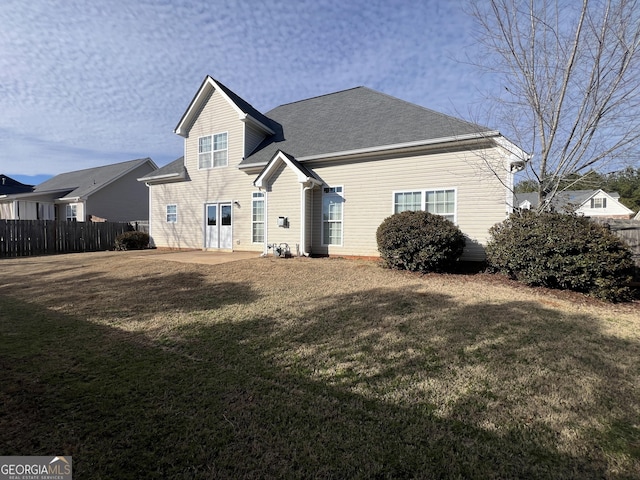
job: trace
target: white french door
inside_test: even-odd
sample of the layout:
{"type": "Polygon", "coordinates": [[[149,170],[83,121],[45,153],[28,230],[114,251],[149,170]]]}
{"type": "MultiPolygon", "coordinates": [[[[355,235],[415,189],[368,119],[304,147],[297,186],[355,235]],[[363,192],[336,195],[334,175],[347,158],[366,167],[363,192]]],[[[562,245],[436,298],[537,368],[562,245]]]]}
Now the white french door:
{"type": "Polygon", "coordinates": [[[215,203],[206,205],[205,220],[205,248],[218,249],[232,249],[232,203],[215,203]]]}

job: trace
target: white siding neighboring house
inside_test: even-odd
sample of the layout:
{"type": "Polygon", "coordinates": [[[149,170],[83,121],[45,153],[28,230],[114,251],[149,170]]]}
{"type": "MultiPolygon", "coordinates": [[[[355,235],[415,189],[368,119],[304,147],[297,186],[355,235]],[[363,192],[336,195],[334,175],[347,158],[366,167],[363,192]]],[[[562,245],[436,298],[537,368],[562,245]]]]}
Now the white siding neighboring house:
{"type": "MultiPolygon", "coordinates": [[[[564,191],[557,194],[552,203],[556,210],[573,212],[588,217],[629,219],[634,212],[619,202],[620,195],[616,192],[607,193],[600,189],[594,190],[586,190],[564,191]]],[[[518,208],[525,209],[537,208],[538,204],[538,193],[521,193],[515,195],[515,204],[518,208]]]]}
{"type": "Polygon", "coordinates": [[[241,250],[265,253],[274,245],[288,244],[293,254],[377,256],[376,229],[383,220],[398,210],[423,209],[444,215],[458,225],[469,239],[464,258],[482,260],[490,226],[505,219],[514,206],[511,191],[514,173],[523,167],[529,156],[497,132],[361,87],[283,105],[263,114],[215,79],[207,76],[174,131],[184,138],[184,156],[139,180],[149,185],[151,238],[156,247],[215,250],[241,250]]]}
{"type": "Polygon", "coordinates": [[[158,169],[150,157],[93,168],[60,174],[34,187],[32,192],[4,195],[0,196],[0,219],[27,220],[57,220],[84,221],[92,217],[118,222],[124,222],[148,219],[148,191],[136,179],[158,169]]]}

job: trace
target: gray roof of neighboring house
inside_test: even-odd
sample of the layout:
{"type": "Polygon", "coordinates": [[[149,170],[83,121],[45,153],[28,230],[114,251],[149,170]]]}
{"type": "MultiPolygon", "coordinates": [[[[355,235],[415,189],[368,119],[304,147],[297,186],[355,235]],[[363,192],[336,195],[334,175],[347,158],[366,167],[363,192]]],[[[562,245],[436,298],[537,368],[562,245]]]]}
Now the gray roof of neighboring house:
{"type": "MultiPolygon", "coordinates": [[[[551,203],[557,208],[563,208],[570,205],[579,206],[585,202],[600,189],[596,189],[592,190],[568,190],[557,193],[551,203]]],[[[515,206],[518,206],[527,200],[534,208],[538,206],[538,192],[529,192],[527,193],[518,193],[514,195],[514,202],[515,206]]],[[[616,192],[606,193],[614,198],[619,198],[619,194],[616,192]]]]}
{"type": "Polygon", "coordinates": [[[146,163],[150,163],[153,168],[157,168],[154,162],[149,158],[143,158],[104,166],[80,170],[57,175],[50,179],[37,185],[33,191],[33,195],[54,191],[62,192],[67,191],[64,197],[81,197],[85,198],[95,192],[121,177],[146,163]]]}
{"type": "Polygon", "coordinates": [[[414,142],[489,132],[487,128],[416,105],[364,87],[359,87],[280,106],[266,113],[267,117],[282,126],[282,132],[265,139],[240,165],[265,164],[280,150],[298,159],[306,157],[414,142]]]}
{"type": "Polygon", "coordinates": [[[8,195],[29,192],[33,191],[33,185],[24,184],[15,180],[14,179],[3,174],[0,174],[0,195],[8,195]]]}

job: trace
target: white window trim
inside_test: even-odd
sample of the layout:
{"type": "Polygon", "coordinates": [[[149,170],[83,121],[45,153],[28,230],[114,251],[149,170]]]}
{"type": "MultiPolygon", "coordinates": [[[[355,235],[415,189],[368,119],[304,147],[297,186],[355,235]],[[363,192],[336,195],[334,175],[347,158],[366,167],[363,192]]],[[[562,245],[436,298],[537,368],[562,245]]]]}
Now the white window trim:
{"type": "Polygon", "coordinates": [[[265,243],[266,237],[266,223],[267,209],[266,196],[265,192],[260,191],[258,192],[252,192],[251,209],[251,235],[253,244],[261,244],[265,243]],[[257,200],[261,200],[263,203],[263,209],[264,219],[262,222],[258,222],[253,220],[254,204],[257,200]],[[258,242],[254,241],[254,232],[253,228],[255,223],[263,223],[263,241],[258,242]],[[261,194],[263,197],[254,197],[254,194],[261,194]]]}
{"type": "Polygon", "coordinates": [[[331,186],[322,186],[322,197],[321,202],[322,206],[321,211],[322,218],[321,220],[322,224],[321,233],[321,245],[325,247],[342,247],[344,244],[345,218],[344,203],[344,190],[345,190],[343,185],[335,185],[331,186]],[[341,218],[340,222],[342,227],[341,229],[340,242],[339,244],[325,243],[325,237],[324,232],[325,228],[324,213],[324,197],[330,195],[335,196],[339,196],[343,199],[342,206],[341,218]],[[337,192],[325,193],[324,188],[340,188],[342,192],[337,192]]]}
{"type": "Polygon", "coordinates": [[[178,221],[178,211],[177,204],[167,204],[165,207],[165,223],[177,223],[178,221]],[[175,220],[173,221],[169,221],[168,218],[169,214],[170,216],[169,210],[168,212],[169,207],[175,207],[175,214],[171,212],[171,215],[175,215],[175,220]]]}
{"type": "Polygon", "coordinates": [[[65,207],[65,215],[66,221],[77,221],[77,212],[78,208],[77,204],[66,204],[65,207]],[[73,210],[71,215],[69,215],[69,209],[73,210]]]}
{"type": "Polygon", "coordinates": [[[198,137],[197,145],[198,155],[198,170],[207,170],[217,168],[226,168],[229,164],[229,136],[228,131],[224,131],[220,132],[216,132],[209,135],[205,135],[198,137]],[[209,152],[211,156],[211,167],[202,167],[200,161],[200,138],[210,138],[211,142],[211,151],[209,152]],[[217,150],[215,149],[214,136],[222,135],[226,135],[226,148],[217,150]],[[226,151],[226,164],[217,166],[215,164],[215,152],[226,151]]]}
{"type": "MultiPolygon", "coordinates": [[[[454,204],[453,223],[458,226],[458,191],[457,187],[438,187],[434,188],[423,188],[400,190],[395,190],[392,192],[391,211],[392,214],[395,214],[395,200],[396,194],[403,193],[410,193],[421,192],[421,201],[420,210],[423,211],[425,210],[426,198],[426,193],[428,192],[445,191],[450,190],[454,191],[454,195],[455,199],[454,204]]],[[[444,216],[444,215],[438,214],[444,216]]]]}

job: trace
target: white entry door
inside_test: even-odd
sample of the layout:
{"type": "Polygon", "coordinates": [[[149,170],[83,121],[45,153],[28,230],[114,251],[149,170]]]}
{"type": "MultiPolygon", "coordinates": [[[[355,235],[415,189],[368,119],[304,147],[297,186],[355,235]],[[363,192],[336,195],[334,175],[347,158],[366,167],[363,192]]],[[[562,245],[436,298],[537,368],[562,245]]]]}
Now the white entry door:
{"type": "Polygon", "coordinates": [[[206,204],[205,248],[232,249],[232,205],[229,203],[206,204]]]}

